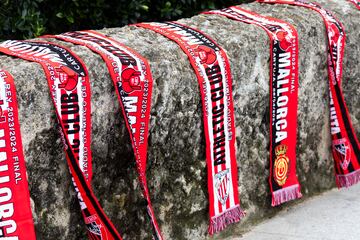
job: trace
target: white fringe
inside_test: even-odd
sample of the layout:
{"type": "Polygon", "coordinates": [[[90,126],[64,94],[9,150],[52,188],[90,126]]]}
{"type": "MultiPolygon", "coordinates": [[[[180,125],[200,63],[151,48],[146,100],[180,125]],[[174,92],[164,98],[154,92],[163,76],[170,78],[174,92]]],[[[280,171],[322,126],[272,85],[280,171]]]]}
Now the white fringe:
{"type": "Polygon", "coordinates": [[[360,180],[360,169],[357,170],[351,173],[349,173],[345,175],[336,175],[336,181],[338,188],[341,188],[345,187],[347,188],[359,182],[360,180]]]}
{"type": "Polygon", "coordinates": [[[235,206],[235,207],[228,209],[220,215],[211,218],[210,223],[208,230],[209,234],[212,235],[215,233],[219,232],[226,228],[230,224],[238,222],[245,216],[245,212],[241,209],[239,205],[235,206]]]}
{"type": "Polygon", "coordinates": [[[277,206],[283,203],[303,197],[300,191],[300,185],[298,184],[296,184],[276,191],[272,193],[272,206],[277,206]]]}

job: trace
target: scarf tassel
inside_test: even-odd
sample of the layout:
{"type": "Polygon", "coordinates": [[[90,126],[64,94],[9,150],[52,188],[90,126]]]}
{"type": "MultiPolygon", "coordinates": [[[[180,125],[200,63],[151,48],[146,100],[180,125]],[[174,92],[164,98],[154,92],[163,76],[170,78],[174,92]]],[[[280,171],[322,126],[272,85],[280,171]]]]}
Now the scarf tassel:
{"type": "Polygon", "coordinates": [[[233,223],[239,222],[245,215],[245,212],[241,209],[240,205],[237,205],[218,216],[212,217],[210,221],[210,224],[208,230],[209,234],[212,235],[223,230],[224,229],[229,225],[233,223]]]}
{"type": "Polygon", "coordinates": [[[298,184],[296,184],[276,191],[272,193],[272,206],[277,206],[283,203],[303,197],[300,191],[300,185],[298,184]]]}
{"type": "Polygon", "coordinates": [[[360,169],[358,170],[353,172],[345,175],[337,175],[336,177],[336,181],[338,188],[342,188],[346,187],[347,188],[359,182],[360,180],[360,169]]]}

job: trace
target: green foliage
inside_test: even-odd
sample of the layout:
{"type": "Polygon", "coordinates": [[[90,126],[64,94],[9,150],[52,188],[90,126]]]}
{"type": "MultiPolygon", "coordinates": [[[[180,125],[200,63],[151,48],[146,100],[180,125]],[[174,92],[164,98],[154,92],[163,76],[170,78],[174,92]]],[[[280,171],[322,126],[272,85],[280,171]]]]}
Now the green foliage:
{"type": "Polygon", "coordinates": [[[40,0],[25,0],[21,1],[15,0],[0,0],[0,19],[1,33],[0,38],[12,37],[23,38],[28,38],[39,35],[43,33],[45,29],[45,21],[39,9],[40,4],[44,1],[40,0]]]}
{"type": "Polygon", "coordinates": [[[0,0],[0,39],[17,38],[15,39],[30,38],[39,36],[45,33],[59,33],[72,30],[95,29],[106,27],[119,27],[131,23],[146,21],[152,21],[173,20],[182,17],[188,17],[198,13],[204,10],[224,7],[250,1],[252,0],[157,0],[139,0],[135,1],[115,0],[0,0]]]}

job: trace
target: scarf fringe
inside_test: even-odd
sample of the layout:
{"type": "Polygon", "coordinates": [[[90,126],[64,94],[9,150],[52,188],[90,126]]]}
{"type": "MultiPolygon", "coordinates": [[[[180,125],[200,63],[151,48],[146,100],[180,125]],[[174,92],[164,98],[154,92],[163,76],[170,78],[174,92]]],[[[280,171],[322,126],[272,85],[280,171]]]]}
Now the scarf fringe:
{"type": "Polygon", "coordinates": [[[338,188],[342,188],[346,187],[347,188],[353,185],[354,185],[360,181],[360,169],[359,169],[355,171],[354,172],[343,175],[337,175],[336,177],[336,181],[338,188]]]}
{"type": "Polygon", "coordinates": [[[300,185],[298,184],[296,184],[276,191],[272,193],[272,205],[273,207],[289,201],[297,199],[302,197],[302,195],[300,191],[300,185]]]}
{"type": "Polygon", "coordinates": [[[212,235],[223,230],[229,225],[233,223],[239,222],[245,215],[245,212],[241,209],[240,205],[237,205],[218,216],[212,217],[210,221],[210,224],[208,230],[209,234],[212,235]]]}

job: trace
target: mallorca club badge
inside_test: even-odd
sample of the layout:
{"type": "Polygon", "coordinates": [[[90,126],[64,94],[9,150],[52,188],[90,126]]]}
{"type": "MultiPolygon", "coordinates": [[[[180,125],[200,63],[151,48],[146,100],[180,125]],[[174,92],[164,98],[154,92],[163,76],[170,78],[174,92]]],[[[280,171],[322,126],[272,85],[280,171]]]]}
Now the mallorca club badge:
{"type": "Polygon", "coordinates": [[[100,222],[100,221],[97,216],[98,215],[92,215],[88,217],[86,217],[85,221],[88,232],[89,239],[104,240],[108,240],[105,229],[100,222]]]}
{"type": "Polygon", "coordinates": [[[217,196],[219,200],[222,205],[225,205],[229,195],[230,183],[229,173],[229,169],[227,169],[220,172],[215,175],[215,184],[217,196]]]}
{"type": "Polygon", "coordinates": [[[347,140],[344,138],[340,138],[342,139],[337,139],[333,140],[332,147],[333,145],[332,151],[333,149],[333,155],[335,159],[336,162],[338,162],[343,170],[347,170],[348,167],[350,163],[351,159],[350,160],[351,154],[351,147],[347,140]]]}
{"type": "Polygon", "coordinates": [[[275,153],[276,157],[274,165],[274,176],[276,181],[279,186],[283,186],[285,184],[288,177],[289,169],[289,159],[286,155],[287,150],[288,148],[287,146],[282,144],[283,145],[278,145],[275,149],[275,153]]]}

